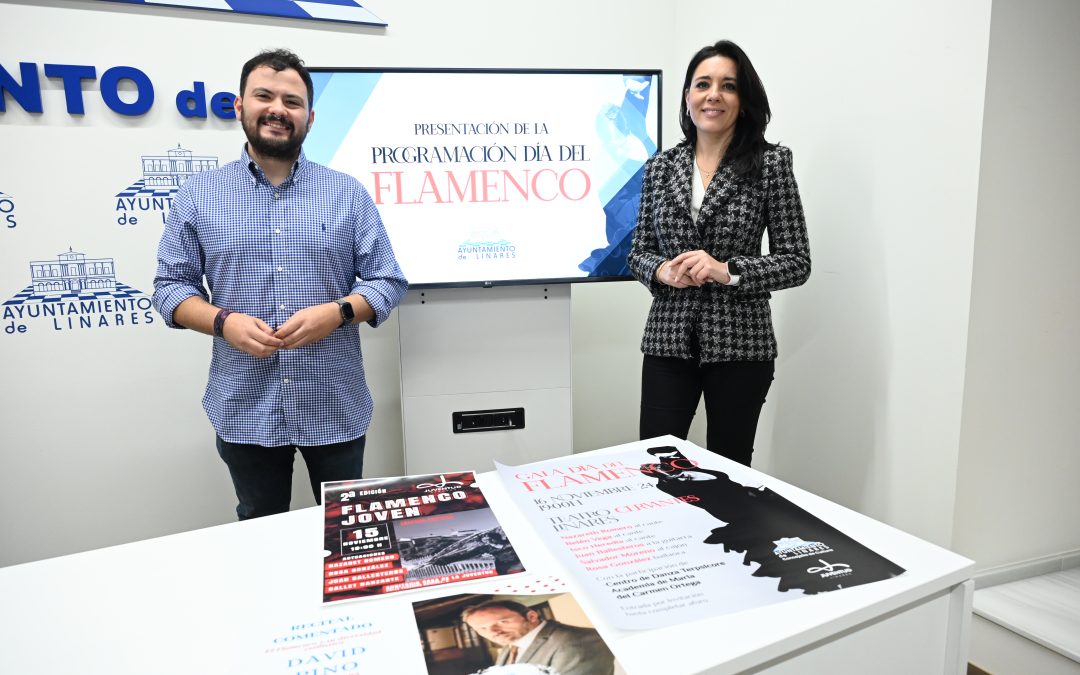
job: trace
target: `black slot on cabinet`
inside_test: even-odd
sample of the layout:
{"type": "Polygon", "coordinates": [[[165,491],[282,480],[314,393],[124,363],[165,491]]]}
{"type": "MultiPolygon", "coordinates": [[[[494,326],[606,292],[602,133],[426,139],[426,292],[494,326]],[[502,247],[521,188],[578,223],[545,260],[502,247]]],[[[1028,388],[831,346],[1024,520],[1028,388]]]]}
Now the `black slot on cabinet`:
{"type": "Polygon", "coordinates": [[[524,408],[502,408],[496,409],[452,412],[453,433],[466,433],[488,431],[524,429],[525,425],[524,408]]]}

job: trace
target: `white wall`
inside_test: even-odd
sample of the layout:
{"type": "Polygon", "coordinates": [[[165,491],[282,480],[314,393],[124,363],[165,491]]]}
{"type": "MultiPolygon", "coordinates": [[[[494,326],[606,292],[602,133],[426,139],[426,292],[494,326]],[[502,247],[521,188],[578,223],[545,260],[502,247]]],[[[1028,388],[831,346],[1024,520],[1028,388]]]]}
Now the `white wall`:
{"type": "Polygon", "coordinates": [[[1080,129],[1076,128],[1080,99],[1075,80],[1080,69],[1080,5],[1070,0],[995,0],[992,20],[969,339],[953,546],[985,568],[1080,549],[1080,489],[1080,429],[1075,422],[1080,405],[1080,311],[1080,269],[1075,256],[1080,247],[1080,164],[1080,129]]]}
{"type": "Polygon", "coordinates": [[[813,272],[807,286],[777,294],[774,301],[781,355],[758,437],[759,467],[781,478],[935,542],[948,544],[955,484],[974,232],[982,105],[990,9],[989,0],[954,2],[713,2],[702,0],[679,3],[677,42],[687,59],[696,47],[721,36],[730,36],[748,51],[769,92],[774,117],[769,137],[792,147],[809,226],[813,272]]]}
{"type": "MultiPolygon", "coordinates": [[[[95,65],[99,74],[113,65],[134,65],[148,72],[158,97],[148,116],[124,119],[105,108],[93,84],[84,85],[87,114],[77,119],[67,115],[59,82],[43,78],[45,114],[28,115],[11,101],[0,119],[5,161],[0,169],[0,191],[16,197],[18,227],[0,230],[0,303],[28,285],[28,261],[51,257],[67,249],[116,258],[118,280],[149,294],[161,225],[117,226],[113,195],[141,176],[140,155],[161,153],[176,144],[226,162],[237,157],[244,138],[237,125],[217,120],[190,123],[177,114],[171,97],[200,78],[210,91],[237,91],[240,65],[262,47],[288,46],[314,66],[363,66],[667,68],[673,15],[645,0],[559,1],[535,5],[489,1],[450,3],[427,0],[405,3],[375,0],[364,4],[389,22],[387,30],[158,8],[148,11],[102,2],[0,3],[4,67],[16,72],[20,61],[95,65]]],[[[212,430],[200,406],[211,342],[202,335],[166,329],[161,323],[115,329],[52,330],[48,319],[27,322],[29,333],[4,337],[0,365],[10,384],[0,391],[4,431],[0,461],[0,566],[232,521],[235,501],[226,469],[214,451],[212,430]]],[[[403,466],[397,316],[379,329],[361,328],[365,358],[377,409],[368,438],[366,475],[400,475],[403,466]]],[[[601,311],[575,311],[575,338],[585,354],[601,345],[614,316],[628,332],[626,358],[633,360],[644,315],[642,293],[629,282],[582,290],[578,304],[602,306],[601,311]]],[[[634,411],[632,432],[611,423],[608,389],[590,376],[588,358],[577,355],[580,417],[588,422],[584,448],[600,447],[636,437],[636,384],[623,396],[634,411]]],[[[293,507],[313,505],[301,462],[297,462],[293,507]]],[[[405,105],[425,107],[438,115],[438,103],[420,93],[405,105]]],[[[624,367],[634,380],[638,364],[624,367]]]]}
{"type": "MultiPolygon", "coordinates": [[[[526,4],[475,0],[463,3],[374,1],[367,4],[391,24],[386,31],[162,9],[140,13],[117,4],[57,2],[0,4],[6,68],[20,61],[142,66],[165,96],[204,78],[209,89],[235,91],[239,65],[261,47],[290,45],[312,65],[663,68],[666,147],[679,141],[676,117],[683,68],[692,51],[723,36],[735,39],[749,51],[769,90],[775,114],[769,137],[792,147],[807,211],[815,269],[808,286],[778,294],[774,304],[781,348],[778,376],[759,433],[759,466],[778,476],[939,543],[948,543],[955,490],[990,0],[867,3],[839,0],[812,3],[682,0],[672,5],[634,0],[526,4]]],[[[210,342],[201,336],[166,329],[159,323],[126,330],[59,332],[34,327],[31,339],[4,337],[0,367],[14,385],[0,393],[6,433],[0,466],[0,565],[230,521],[234,498],[200,405],[210,342]]],[[[10,108],[0,119],[7,160],[0,172],[0,190],[18,197],[20,226],[0,233],[0,290],[9,297],[26,284],[26,262],[73,246],[116,257],[126,282],[148,292],[153,274],[157,227],[119,228],[112,205],[118,177],[138,177],[137,158],[177,143],[227,162],[238,154],[243,135],[230,123],[184,123],[164,98],[143,119],[120,119],[89,94],[85,119],[67,117],[58,85],[50,83],[44,115],[35,117],[10,108]],[[82,162],[77,182],[56,185],[59,161],[82,162]]],[[[637,346],[649,298],[637,283],[579,285],[573,288],[575,449],[592,449],[636,438],[640,357],[637,346]]],[[[396,324],[364,332],[366,362],[378,406],[368,445],[368,475],[399,473],[401,446],[396,324]]],[[[301,483],[294,506],[312,504],[301,483]]],[[[420,93],[408,104],[438,107],[420,93]]]]}

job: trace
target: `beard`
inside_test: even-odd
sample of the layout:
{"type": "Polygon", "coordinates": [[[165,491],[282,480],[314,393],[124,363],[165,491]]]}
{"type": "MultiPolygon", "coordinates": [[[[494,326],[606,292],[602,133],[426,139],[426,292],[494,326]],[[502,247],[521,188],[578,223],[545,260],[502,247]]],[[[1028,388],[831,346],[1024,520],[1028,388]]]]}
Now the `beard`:
{"type": "Polygon", "coordinates": [[[251,148],[259,155],[272,158],[288,160],[297,158],[302,144],[306,137],[307,131],[306,126],[298,130],[288,117],[269,114],[256,118],[248,117],[242,114],[241,122],[251,148]],[[261,136],[260,131],[261,126],[271,121],[275,121],[283,124],[288,128],[289,136],[285,138],[266,138],[261,136]]]}

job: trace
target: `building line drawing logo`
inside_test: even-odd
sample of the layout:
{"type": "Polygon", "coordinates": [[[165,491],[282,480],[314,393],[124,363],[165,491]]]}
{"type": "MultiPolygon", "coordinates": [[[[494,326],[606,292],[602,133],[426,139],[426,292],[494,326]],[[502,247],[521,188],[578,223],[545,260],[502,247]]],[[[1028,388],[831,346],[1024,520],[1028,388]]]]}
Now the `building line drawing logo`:
{"type": "MultiPolygon", "coordinates": [[[[149,324],[154,322],[151,299],[143,292],[116,279],[115,259],[110,257],[91,258],[69,246],[68,251],[60,253],[54,259],[29,261],[30,283],[12,297],[0,304],[3,319],[12,323],[29,319],[51,318],[53,330],[149,324]]],[[[25,323],[23,329],[6,332],[26,332],[25,323]]]]}
{"type": "Polygon", "coordinates": [[[799,537],[786,537],[775,541],[776,546],[773,552],[779,559],[785,561],[831,553],[834,550],[822,542],[812,541],[806,541],[799,537]]]}
{"type": "Polygon", "coordinates": [[[172,197],[191,176],[202,171],[218,168],[219,162],[218,157],[208,156],[196,156],[189,150],[182,148],[178,143],[176,148],[168,149],[164,155],[141,155],[141,162],[143,177],[115,195],[119,198],[148,197],[172,197]]]}
{"type": "Polygon", "coordinates": [[[4,302],[3,305],[22,304],[30,302],[56,303],[69,299],[93,299],[101,297],[130,298],[141,292],[116,280],[114,258],[89,258],[83,253],[74,251],[70,246],[68,251],[58,254],[54,260],[34,260],[29,262],[31,283],[13,298],[4,302]]]}
{"type": "Polygon", "coordinates": [[[164,226],[174,195],[196,173],[219,168],[219,158],[214,156],[198,156],[178,143],[176,147],[168,150],[163,154],[141,156],[142,177],[115,195],[116,199],[117,224],[122,226],[135,225],[149,217],[156,217],[164,226]]]}

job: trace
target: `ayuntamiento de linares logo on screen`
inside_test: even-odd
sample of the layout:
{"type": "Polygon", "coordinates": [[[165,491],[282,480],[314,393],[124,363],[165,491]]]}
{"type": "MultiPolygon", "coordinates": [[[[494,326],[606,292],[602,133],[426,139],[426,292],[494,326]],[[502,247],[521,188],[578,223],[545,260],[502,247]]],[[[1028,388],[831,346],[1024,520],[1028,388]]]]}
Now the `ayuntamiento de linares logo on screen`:
{"type": "Polygon", "coordinates": [[[475,241],[469,239],[458,245],[457,254],[457,260],[470,262],[481,261],[509,260],[517,257],[517,249],[515,245],[506,239],[500,239],[496,241],[475,241]]]}
{"type": "Polygon", "coordinates": [[[140,291],[116,280],[114,258],[91,258],[69,247],[68,251],[59,254],[53,259],[29,261],[31,283],[13,297],[3,302],[1,314],[4,335],[27,334],[31,328],[40,326],[59,331],[140,326],[152,324],[155,320],[151,298],[140,291]]]}

